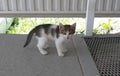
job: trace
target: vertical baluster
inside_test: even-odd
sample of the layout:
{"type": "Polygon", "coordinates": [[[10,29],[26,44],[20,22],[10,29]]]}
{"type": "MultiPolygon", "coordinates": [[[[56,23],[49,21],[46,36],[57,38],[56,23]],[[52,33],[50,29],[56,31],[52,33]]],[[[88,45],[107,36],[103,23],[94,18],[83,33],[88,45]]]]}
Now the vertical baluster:
{"type": "Polygon", "coordinates": [[[11,3],[11,10],[16,11],[17,11],[17,10],[16,6],[17,8],[16,4],[16,0],[12,0],[10,1],[11,3]]]}
{"type": "Polygon", "coordinates": [[[34,11],[34,0],[26,0],[26,6],[28,11],[34,11]]]}
{"type": "Polygon", "coordinates": [[[45,11],[51,11],[52,10],[51,7],[51,0],[44,0],[44,7],[45,11]]]}
{"type": "Polygon", "coordinates": [[[99,13],[101,11],[103,11],[103,0],[98,0],[98,9],[99,13]]]}
{"type": "Polygon", "coordinates": [[[39,4],[40,8],[40,11],[44,11],[44,0],[40,0],[40,6],[39,4]]]}
{"type": "Polygon", "coordinates": [[[3,2],[2,1],[4,0],[0,0],[0,11],[3,11],[3,2]]]}
{"type": "Polygon", "coordinates": [[[53,0],[53,11],[60,11],[60,0],[53,0]]]}
{"type": "Polygon", "coordinates": [[[70,0],[70,6],[71,4],[70,9],[70,10],[75,11],[77,11],[78,0],[70,0]]]}
{"type": "Polygon", "coordinates": [[[3,11],[3,0],[0,0],[0,11],[3,11]]]}
{"type": "Polygon", "coordinates": [[[78,9],[77,7],[78,11],[81,11],[81,4],[82,0],[78,0],[78,9]]]}
{"type": "Polygon", "coordinates": [[[106,5],[106,11],[111,11],[112,1],[113,0],[107,0],[106,5]]]}
{"type": "Polygon", "coordinates": [[[29,5],[30,11],[34,11],[34,0],[29,0],[29,5]]]}
{"type": "Polygon", "coordinates": [[[116,11],[120,11],[120,0],[116,0],[115,7],[114,11],[115,10],[116,11]]]}
{"type": "Polygon", "coordinates": [[[60,10],[63,11],[64,11],[64,0],[60,0],[60,10]]]}
{"type": "Polygon", "coordinates": [[[43,0],[43,8],[45,12],[47,9],[47,0],[43,0]]]}
{"type": "Polygon", "coordinates": [[[2,0],[2,10],[7,11],[8,11],[8,4],[7,0],[2,0]]]}
{"type": "Polygon", "coordinates": [[[44,0],[36,0],[36,10],[43,11],[44,9],[43,4],[44,6],[44,0]]]}
{"type": "Polygon", "coordinates": [[[17,4],[18,8],[17,7],[18,11],[25,11],[26,10],[25,5],[25,0],[17,0],[17,4]]]}
{"type": "Polygon", "coordinates": [[[35,0],[35,11],[38,11],[40,8],[40,3],[39,5],[40,1],[39,3],[40,0],[35,0]]]}
{"type": "Polygon", "coordinates": [[[68,0],[64,0],[64,11],[69,11],[69,2],[71,1],[68,0]]]}
{"type": "Polygon", "coordinates": [[[8,4],[7,2],[8,6],[8,10],[11,11],[12,9],[12,0],[8,0],[8,4]]]}
{"type": "Polygon", "coordinates": [[[84,0],[81,0],[81,11],[85,10],[84,9],[84,0]]]}
{"type": "Polygon", "coordinates": [[[115,6],[116,0],[112,0],[111,7],[111,11],[114,11],[115,10],[115,6]]]}
{"type": "Polygon", "coordinates": [[[20,0],[21,2],[20,1],[21,5],[21,10],[24,11],[26,10],[26,7],[25,0],[20,0]]]}
{"type": "Polygon", "coordinates": [[[84,11],[88,10],[87,9],[87,1],[89,0],[85,0],[84,5],[84,11]]]}
{"type": "Polygon", "coordinates": [[[98,11],[99,10],[98,6],[99,2],[99,0],[96,0],[95,5],[95,11],[98,11]]]}
{"type": "Polygon", "coordinates": [[[86,7],[87,3],[86,5],[87,1],[88,0],[81,0],[81,11],[86,11],[86,7]]]}

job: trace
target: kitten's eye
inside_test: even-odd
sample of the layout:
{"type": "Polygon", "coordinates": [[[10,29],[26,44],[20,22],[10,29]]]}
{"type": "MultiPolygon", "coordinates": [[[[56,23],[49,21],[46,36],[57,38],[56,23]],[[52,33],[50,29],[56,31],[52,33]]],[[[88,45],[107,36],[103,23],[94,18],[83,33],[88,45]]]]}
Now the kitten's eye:
{"type": "Polygon", "coordinates": [[[66,35],[65,31],[63,34],[66,35]]]}
{"type": "Polygon", "coordinates": [[[71,32],[68,33],[71,34],[71,32]]]}
{"type": "Polygon", "coordinates": [[[65,32],[65,30],[61,30],[61,32],[65,32]]]}
{"type": "Polygon", "coordinates": [[[69,34],[74,34],[76,32],[74,31],[70,31],[69,34]]]}
{"type": "Polygon", "coordinates": [[[69,34],[72,34],[72,32],[69,32],[69,34]]]}

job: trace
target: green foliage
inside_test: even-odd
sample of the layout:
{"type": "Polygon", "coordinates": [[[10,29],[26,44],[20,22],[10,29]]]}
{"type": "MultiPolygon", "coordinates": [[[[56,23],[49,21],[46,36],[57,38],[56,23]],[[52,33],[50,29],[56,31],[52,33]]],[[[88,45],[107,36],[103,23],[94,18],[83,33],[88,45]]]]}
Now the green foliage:
{"type": "Polygon", "coordinates": [[[12,24],[14,26],[19,25],[19,19],[18,18],[14,18],[14,20],[12,24]]]}
{"type": "Polygon", "coordinates": [[[14,19],[11,25],[7,31],[6,33],[9,33],[14,34],[14,32],[18,31],[13,29],[16,28],[19,24],[19,19],[18,18],[14,18],[14,19]]]}
{"type": "MultiPolygon", "coordinates": [[[[9,34],[26,34],[32,29],[36,26],[40,24],[44,24],[48,23],[53,24],[57,24],[61,23],[66,24],[71,24],[75,22],[77,23],[76,32],[78,34],[84,33],[85,29],[85,19],[83,18],[15,18],[14,21],[11,26],[7,32],[9,34]]],[[[111,30],[116,29],[112,27],[114,26],[112,25],[116,25],[114,24],[118,23],[118,20],[112,19],[101,19],[103,20],[96,23],[98,24],[94,26],[98,26],[93,29],[93,34],[109,34],[111,30]]],[[[98,18],[97,20],[99,20],[98,18]]]]}
{"type": "Polygon", "coordinates": [[[60,22],[64,24],[70,24],[72,22],[72,18],[15,18],[14,21],[13,25],[11,26],[7,32],[9,34],[27,34],[31,29],[40,24],[44,24],[48,23],[53,24],[59,24],[60,22]]]}
{"type": "Polygon", "coordinates": [[[0,33],[6,33],[6,32],[12,23],[13,22],[13,18],[0,18],[0,33]]]}
{"type": "Polygon", "coordinates": [[[113,27],[111,25],[115,22],[113,20],[109,19],[105,22],[106,21],[104,21],[99,24],[99,26],[93,29],[93,34],[109,34],[112,29],[113,31],[113,27]]]}

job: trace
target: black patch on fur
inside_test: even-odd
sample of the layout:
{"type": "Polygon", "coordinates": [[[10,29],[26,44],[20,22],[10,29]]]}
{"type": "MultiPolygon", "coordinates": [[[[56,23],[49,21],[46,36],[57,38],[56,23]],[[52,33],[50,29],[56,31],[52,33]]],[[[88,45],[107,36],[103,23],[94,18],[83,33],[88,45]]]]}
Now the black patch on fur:
{"type": "Polygon", "coordinates": [[[43,28],[44,30],[47,35],[49,34],[51,24],[47,24],[49,25],[44,25],[43,28]]]}
{"type": "Polygon", "coordinates": [[[54,38],[55,34],[55,29],[53,28],[51,28],[51,34],[54,38]]]}
{"type": "Polygon", "coordinates": [[[24,46],[22,47],[26,47],[30,42],[34,33],[36,34],[36,36],[40,37],[41,35],[40,31],[41,33],[41,29],[44,29],[45,33],[48,34],[49,34],[49,29],[52,24],[42,24],[38,26],[37,26],[29,32],[28,37],[27,35],[27,39],[24,46]]]}
{"type": "Polygon", "coordinates": [[[59,26],[57,26],[56,31],[56,38],[60,37],[59,36],[59,32],[60,34],[59,30],[59,26]]]}
{"type": "Polygon", "coordinates": [[[51,29],[49,29],[51,25],[52,27],[52,24],[43,24],[38,26],[35,28],[35,30],[36,36],[41,37],[41,30],[44,29],[44,32],[48,35],[50,30],[51,29]]]}
{"type": "Polygon", "coordinates": [[[65,31],[70,31],[70,25],[64,25],[65,29],[65,31]]]}
{"type": "Polygon", "coordinates": [[[35,28],[30,31],[27,37],[26,43],[25,43],[24,47],[26,47],[30,42],[34,33],[37,35],[35,36],[41,37],[41,30],[43,29],[45,33],[45,34],[49,35],[50,33],[54,38],[56,35],[56,38],[59,38],[60,33],[65,35],[66,35],[66,31],[67,32],[69,32],[69,34],[74,34],[74,32],[75,32],[73,28],[72,30],[70,25],[64,25],[62,28],[63,28],[63,32],[62,29],[60,29],[61,27],[59,25],[55,28],[50,27],[52,26],[56,26],[52,24],[42,24],[37,26],[35,28]],[[65,34],[64,34],[64,33],[65,33],[65,34]]]}

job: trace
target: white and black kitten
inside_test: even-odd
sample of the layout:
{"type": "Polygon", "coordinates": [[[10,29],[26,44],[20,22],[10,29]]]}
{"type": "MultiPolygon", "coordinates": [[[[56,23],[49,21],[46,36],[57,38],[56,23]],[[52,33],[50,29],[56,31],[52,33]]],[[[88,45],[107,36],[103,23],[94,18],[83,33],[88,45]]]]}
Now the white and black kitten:
{"type": "Polygon", "coordinates": [[[67,50],[63,45],[63,44],[65,41],[65,40],[69,38],[69,36],[74,34],[75,32],[76,27],[76,23],[75,23],[71,25],[63,25],[61,22],[59,25],[47,24],[42,24],[38,26],[37,26],[28,33],[30,34],[28,34],[26,42],[24,46],[25,47],[29,44],[32,38],[33,34],[35,34],[38,41],[37,46],[41,54],[46,55],[48,52],[44,49],[48,48],[48,43],[47,45],[48,40],[52,39],[53,40],[55,41],[56,49],[57,47],[58,56],[64,56],[64,52],[67,52],[67,50]]]}

